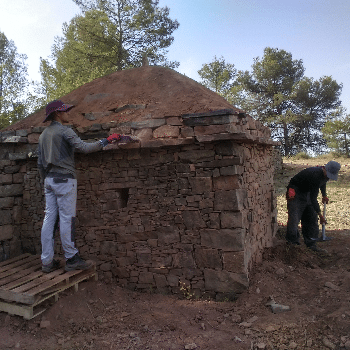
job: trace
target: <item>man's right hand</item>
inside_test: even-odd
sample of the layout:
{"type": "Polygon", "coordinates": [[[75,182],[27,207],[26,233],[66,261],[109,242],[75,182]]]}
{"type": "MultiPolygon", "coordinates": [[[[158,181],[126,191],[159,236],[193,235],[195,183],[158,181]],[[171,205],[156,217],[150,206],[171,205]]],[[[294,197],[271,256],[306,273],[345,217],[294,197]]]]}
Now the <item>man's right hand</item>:
{"type": "Polygon", "coordinates": [[[326,226],[327,222],[325,218],[324,218],[322,214],[319,214],[320,222],[321,225],[325,224],[326,226]]]}
{"type": "Polygon", "coordinates": [[[286,199],[288,200],[292,200],[294,199],[296,194],[294,189],[292,188],[288,188],[286,194],[286,199]]]}
{"type": "Polygon", "coordinates": [[[121,139],[121,135],[119,134],[113,133],[115,134],[110,135],[107,139],[108,143],[113,143],[119,141],[121,139]]]}

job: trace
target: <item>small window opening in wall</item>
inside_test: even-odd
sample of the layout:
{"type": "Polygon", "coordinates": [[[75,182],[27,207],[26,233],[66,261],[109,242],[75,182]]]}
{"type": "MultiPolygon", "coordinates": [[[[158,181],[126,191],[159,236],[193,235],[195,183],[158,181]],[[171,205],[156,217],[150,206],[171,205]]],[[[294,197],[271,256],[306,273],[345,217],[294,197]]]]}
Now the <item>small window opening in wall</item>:
{"type": "Polygon", "coordinates": [[[119,190],[120,196],[120,205],[122,208],[126,207],[129,199],[129,188],[124,188],[119,190]]]}

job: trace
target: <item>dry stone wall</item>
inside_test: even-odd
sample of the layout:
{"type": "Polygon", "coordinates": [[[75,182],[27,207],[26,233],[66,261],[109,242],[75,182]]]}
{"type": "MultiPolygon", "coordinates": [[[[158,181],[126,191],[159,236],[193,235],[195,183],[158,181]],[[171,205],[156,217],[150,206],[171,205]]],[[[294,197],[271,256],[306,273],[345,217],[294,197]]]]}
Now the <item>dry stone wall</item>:
{"type": "MultiPolygon", "coordinates": [[[[233,127],[228,125],[231,121],[226,115],[227,124],[207,125],[221,119],[209,116],[207,122],[191,120],[184,126],[179,125],[179,118],[173,118],[162,127],[157,119],[157,125],[124,126],[123,133],[149,134],[153,138],[144,142],[141,149],[134,145],[126,149],[113,149],[88,155],[75,154],[78,182],[77,223],[76,242],[82,256],[96,261],[100,277],[131,289],[146,290],[155,289],[162,292],[180,293],[184,287],[199,295],[207,295],[218,298],[234,296],[248,286],[250,267],[261,259],[262,249],[271,244],[276,231],[276,206],[273,189],[273,147],[267,142],[258,142],[240,133],[223,137],[223,131],[233,127]],[[188,135],[180,139],[158,139],[164,133],[174,135],[188,135]]],[[[0,147],[0,168],[1,172],[0,201],[1,218],[0,227],[0,260],[25,252],[40,253],[40,233],[44,212],[44,198],[37,171],[36,158],[27,155],[35,155],[38,137],[43,130],[39,128],[27,134],[1,135],[8,141],[0,147]]],[[[88,139],[93,134],[98,137],[103,137],[106,129],[96,125],[93,130],[79,130],[88,139]]],[[[57,253],[63,253],[57,237],[57,253]]],[[[120,128],[110,128],[108,132],[121,132],[120,128]]],[[[252,129],[255,133],[259,138],[259,130],[252,129]]]]}

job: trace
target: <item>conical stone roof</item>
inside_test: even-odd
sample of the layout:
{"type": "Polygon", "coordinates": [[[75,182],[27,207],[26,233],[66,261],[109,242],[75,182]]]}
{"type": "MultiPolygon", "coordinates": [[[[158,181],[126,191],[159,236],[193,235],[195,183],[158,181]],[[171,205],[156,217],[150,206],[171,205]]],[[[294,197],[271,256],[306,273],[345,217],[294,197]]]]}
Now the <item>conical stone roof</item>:
{"type": "MultiPolygon", "coordinates": [[[[147,66],[119,71],[97,79],[78,88],[60,99],[65,103],[74,104],[74,108],[69,112],[70,124],[76,127],[86,127],[97,123],[101,124],[113,121],[119,123],[134,121],[142,121],[186,114],[206,112],[220,109],[235,108],[222,97],[193,80],[171,69],[154,66],[147,66]]],[[[5,129],[12,130],[25,129],[31,127],[47,125],[43,123],[46,114],[44,109],[5,129]]]]}
{"type": "MultiPolygon", "coordinates": [[[[274,144],[270,137],[270,130],[241,110],[234,107],[222,97],[193,80],[171,69],[154,66],[148,66],[119,71],[95,80],[80,87],[60,99],[65,103],[75,105],[68,113],[69,123],[78,133],[84,139],[102,138],[113,132],[136,135],[142,143],[138,145],[130,145],[130,147],[158,147],[195,142],[207,142],[227,140],[234,140],[241,142],[268,144],[274,144]]],[[[43,123],[45,112],[45,108],[2,130],[1,135],[2,142],[23,142],[36,143],[39,135],[48,123],[43,123]]]]}

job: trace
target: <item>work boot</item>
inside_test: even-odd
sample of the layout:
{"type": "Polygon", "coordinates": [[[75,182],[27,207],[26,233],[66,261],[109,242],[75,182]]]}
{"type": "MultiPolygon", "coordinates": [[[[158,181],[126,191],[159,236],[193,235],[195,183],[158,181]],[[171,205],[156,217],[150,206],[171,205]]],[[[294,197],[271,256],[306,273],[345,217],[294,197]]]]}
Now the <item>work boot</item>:
{"type": "Polygon", "coordinates": [[[51,263],[44,265],[43,263],[42,267],[42,271],[45,273],[49,273],[53,271],[58,269],[60,266],[60,261],[58,260],[53,259],[51,262],[51,263]]]}
{"type": "Polygon", "coordinates": [[[313,251],[319,253],[323,253],[327,254],[328,253],[327,250],[325,250],[320,248],[315,244],[311,244],[313,245],[309,245],[308,248],[313,251]]]}
{"type": "Polygon", "coordinates": [[[93,262],[91,261],[85,261],[80,257],[78,253],[71,258],[66,261],[65,271],[80,270],[86,270],[92,267],[93,266],[93,262]]]}

